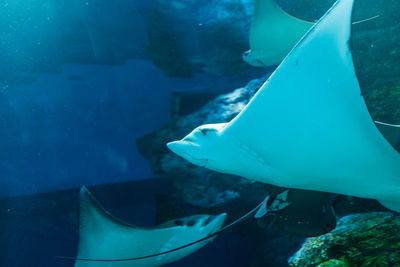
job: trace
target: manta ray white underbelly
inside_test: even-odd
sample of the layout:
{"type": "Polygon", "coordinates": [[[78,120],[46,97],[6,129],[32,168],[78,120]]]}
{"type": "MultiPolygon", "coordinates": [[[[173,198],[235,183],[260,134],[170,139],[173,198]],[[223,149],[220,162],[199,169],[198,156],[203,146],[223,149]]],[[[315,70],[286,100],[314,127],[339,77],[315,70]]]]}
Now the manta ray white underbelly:
{"type": "Polygon", "coordinates": [[[228,124],[201,126],[188,135],[191,143],[185,142],[186,138],[168,145],[174,152],[196,164],[198,160],[207,160],[206,168],[238,175],[263,182],[285,187],[321,191],[377,199],[388,208],[400,211],[400,155],[380,133],[370,115],[361,92],[349,46],[353,0],[339,0],[303,38],[261,88],[241,113],[228,124]],[[259,158],[263,158],[268,166],[258,168],[254,163],[254,157],[244,150],[235,148],[237,142],[241,142],[252,148],[259,158]],[[211,133],[203,136],[196,132],[206,130],[211,133]]]}

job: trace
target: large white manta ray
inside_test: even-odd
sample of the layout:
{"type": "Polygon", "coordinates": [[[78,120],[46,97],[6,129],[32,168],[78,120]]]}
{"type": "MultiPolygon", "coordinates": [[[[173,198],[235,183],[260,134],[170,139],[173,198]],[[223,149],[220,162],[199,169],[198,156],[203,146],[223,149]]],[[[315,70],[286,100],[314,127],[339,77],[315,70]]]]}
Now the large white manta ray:
{"type": "Polygon", "coordinates": [[[293,47],[310,28],[312,27],[313,23],[298,19],[288,14],[284,11],[272,0],[256,0],[255,3],[254,10],[249,39],[250,50],[243,53],[243,60],[249,64],[256,67],[262,67],[279,64],[293,47]]]}
{"type": "Polygon", "coordinates": [[[151,255],[177,248],[210,235],[221,229],[226,217],[225,213],[216,216],[204,215],[197,215],[171,221],[164,224],[156,228],[144,228],[135,226],[125,223],[114,217],[109,213],[99,204],[85,187],[82,187],[80,195],[80,226],[79,230],[80,238],[77,259],[90,259],[88,260],[77,260],[74,267],[86,267],[90,266],[103,267],[109,266],[118,267],[128,266],[131,267],[160,266],[180,259],[192,253],[205,245],[213,239],[203,241],[193,245],[170,253],[135,261],[128,260],[124,261],[112,261],[115,260],[128,259],[147,255],[151,255]]]}
{"type": "Polygon", "coordinates": [[[231,122],[218,124],[200,126],[180,141],[172,142],[167,145],[171,150],[194,164],[218,171],[237,175],[262,182],[285,187],[337,193],[378,200],[389,209],[400,211],[400,155],[390,144],[378,130],[367,109],[356,75],[349,44],[351,33],[351,23],[353,0],[339,0],[301,40],[243,110],[231,122]]]}

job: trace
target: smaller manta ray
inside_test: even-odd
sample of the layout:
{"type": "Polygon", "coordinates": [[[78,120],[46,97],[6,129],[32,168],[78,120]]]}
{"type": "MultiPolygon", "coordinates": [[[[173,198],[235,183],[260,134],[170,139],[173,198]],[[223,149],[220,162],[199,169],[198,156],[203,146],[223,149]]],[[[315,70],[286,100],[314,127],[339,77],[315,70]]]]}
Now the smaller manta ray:
{"type": "MultiPolygon", "coordinates": [[[[254,67],[267,67],[273,65],[278,65],[287,55],[301,38],[314,24],[313,22],[305,21],[290,15],[283,10],[272,0],[256,0],[255,3],[253,17],[250,31],[249,40],[250,50],[243,53],[242,57],[245,62],[254,67]]],[[[379,17],[379,15],[368,18],[352,23],[354,24],[361,23],[379,17]]]]}
{"type": "Polygon", "coordinates": [[[174,152],[194,164],[215,170],[282,187],[349,195],[363,198],[376,199],[387,208],[400,212],[400,155],[378,129],[368,110],[357,78],[350,47],[352,9],[354,0],[340,0],[314,25],[279,66],[242,111],[230,123],[224,123],[200,126],[181,140],[169,143],[168,147],[174,152]]]}
{"type": "Polygon", "coordinates": [[[337,219],[332,204],[337,195],[323,192],[301,190],[297,189],[288,189],[275,187],[268,190],[269,195],[264,201],[262,206],[254,216],[257,220],[258,225],[267,228],[272,225],[287,233],[302,237],[310,237],[317,236],[328,233],[335,228],[337,219]]]}
{"type": "Polygon", "coordinates": [[[197,215],[179,219],[175,219],[165,223],[155,228],[145,228],[139,227],[125,223],[114,217],[102,207],[87,189],[83,186],[80,193],[80,223],[79,232],[80,236],[78,254],[76,260],[75,267],[92,266],[138,266],[142,267],[147,266],[158,266],[179,260],[188,255],[198,250],[213,239],[209,239],[170,253],[135,261],[117,261],[123,259],[128,259],[142,256],[155,254],[173,249],[187,244],[210,235],[220,230],[224,223],[226,216],[225,212],[216,216],[204,215],[197,215]]]}
{"type": "Polygon", "coordinates": [[[314,23],[305,21],[294,17],[284,11],[272,0],[256,0],[255,3],[253,17],[250,32],[249,43],[251,49],[243,53],[243,60],[255,67],[264,67],[279,64],[301,38],[312,26],[314,23]]]}

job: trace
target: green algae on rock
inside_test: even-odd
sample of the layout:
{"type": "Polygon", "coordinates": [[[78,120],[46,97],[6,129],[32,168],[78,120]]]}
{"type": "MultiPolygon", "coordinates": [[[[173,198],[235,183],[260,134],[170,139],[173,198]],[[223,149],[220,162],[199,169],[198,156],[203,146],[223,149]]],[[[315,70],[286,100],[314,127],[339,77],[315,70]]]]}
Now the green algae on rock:
{"type": "Polygon", "coordinates": [[[355,266],[400,266],[400,216],[387,212],[374,212],[370,213],[349,215],[339,220],[338,225],[332,232],[321,236],[307,239],[303,246],[289,261],[290,266],[355,266]]]}

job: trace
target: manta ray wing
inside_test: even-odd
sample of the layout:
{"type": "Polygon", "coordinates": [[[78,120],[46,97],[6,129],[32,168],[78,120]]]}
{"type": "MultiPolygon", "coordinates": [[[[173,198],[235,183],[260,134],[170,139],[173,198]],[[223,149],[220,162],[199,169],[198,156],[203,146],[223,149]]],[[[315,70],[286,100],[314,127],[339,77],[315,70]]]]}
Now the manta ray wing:
{"type": "Polygon", "coordinates": [[[250,46],[250,50],[243,54],[243,59],[250,65],[258,67],[262,67],[279,64],[301,38],[311,27],[313,23],[301,20],[290,15],[285,12],[272,0],[256,0],[254,9],[253,20],[251,25],[249,41],[250,46]]]}
{"type": "MultiPolygon", "coordinates": [[[[113,217],[102,207],[85,187],[82,187],[80,195],[80,209],[79,246],[77,258],[94,259],[121,259],[139,256],[160,251],[163,244],[167,243],[172,238],[173,234],[172,230],[168,231],[157,230],[152,233],[146,229],[126,224],[113,217]],[[152,235],[157,236],[157,241],[147,239],[152,235]]],[[[75,267],[88,266],[132,266],[131,262],[112,263],[110,262],[95,262],[77,261],[75,267]]],[[[156,258],[152,260],[146,260],[135,262],[133,266],[158,266],[156,258]]]]}

